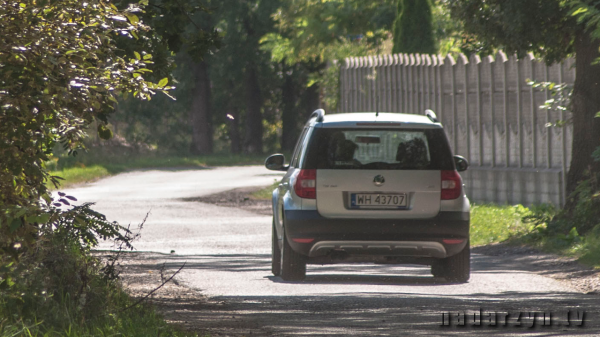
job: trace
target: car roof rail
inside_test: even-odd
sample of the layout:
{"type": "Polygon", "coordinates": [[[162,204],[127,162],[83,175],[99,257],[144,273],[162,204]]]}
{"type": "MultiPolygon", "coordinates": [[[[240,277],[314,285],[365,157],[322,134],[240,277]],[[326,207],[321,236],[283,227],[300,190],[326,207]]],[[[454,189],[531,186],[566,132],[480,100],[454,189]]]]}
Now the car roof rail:
{"type": "Polygon", "coordinates": [[[316,117],[316,122],[323,122],[325,113],[326,112],[322,109],[316,109],[311,115],[309,119],[316,117]]]}
{"type": "Polygon", "coordinates": [[[435,112],[429,109],[425,110],[425,115],[434,123],[439,123],[439,121],[435,112]]]}

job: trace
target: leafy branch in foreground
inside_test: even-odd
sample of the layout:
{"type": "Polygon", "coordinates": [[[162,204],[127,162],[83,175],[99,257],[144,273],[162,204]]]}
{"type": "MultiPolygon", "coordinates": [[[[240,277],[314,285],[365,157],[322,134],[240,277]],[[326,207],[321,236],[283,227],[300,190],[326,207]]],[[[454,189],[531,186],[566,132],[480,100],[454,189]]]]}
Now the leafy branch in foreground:
{"type": "MultiPolygon", "coordinates": [[[[543,82],[538,82],[530,80],[527,80],[527,84],[531,86],[532,88],[540,90],[545,90],[550,94],[551,98],[545,101],[544,104],[539,107],[541,109],[553,111],[561,111],[571,113],[572,111],[572,101],[573,85],[565,83],[543,82]]],[[[571,123],[572,123],[572,118],[565,120],[557,120],[553,123],[548,123],[545,127],[562,127],[571,123]]]]}
{"type": "Polygon", "coordinates": [[[168,93],[172,89],[165,78],[154,83],[144,78],[151,73],[152,55],[143,49],[135,50],[128,58],[117,46],[116,39],[137,39],[141,33],[150,34],[151,30],[135,15],[142,10],[138,4],[130,4],[124,11],[105,0],[0,0],[0,312],[16,319],[36,318],[42,308],[67,297],[92,314],[106,299],[99,295],[94,301],[89,290],[98,282],[99,262],[90,256],[89,251],[101,240],[116,240],[131,248],[131,233],[124,227],[109,221],[101,214],[91,209],[91,204],[71,205],[76,199],[61,193],[52,196],[47,187],[47,181],[58,187],[60,178],[49,174],[45,164],[55,145],[59,142],[69,151],[75,154],[92,123],[97,123],[100,137],[110,138],[112,133],[107,126],[107,118],[113,112],[118,97],[127,94],[142,100],[149,100],[158,92],[168,93]]]}
{"type": "Polygon", "coordinates": [[[50,176],[44,166],[53,147],[59,141],[70,151],[76,150],[85,135],[86,128],[97,120],[99,135],[109,139],[111,133],[106,124],[108,115],[112,112],[118,95],[131,92],[135,97],[147,100],[158,91],[166,92],[171,89],[164,80],[157,84],[144,80],[144,74],[149,71],[145,66],[151,62],[152,55],[142,52],[135,52],[135,58],[127,59],[119,56],[112,39],[117,36],[137,36],[137,30],[148,30],[130,10],[122,12],[105,2],[97,0],[82,2],[74,0],[60,1],[28,1],[0,0],[0,211],[1,247],[7,249],[22,235],[27,246],[34,239],[40,225],[49,219],[50,214],[47,208],[54,202],[44,183],[48,179],[57,187],[60,178],[50,176]]]}

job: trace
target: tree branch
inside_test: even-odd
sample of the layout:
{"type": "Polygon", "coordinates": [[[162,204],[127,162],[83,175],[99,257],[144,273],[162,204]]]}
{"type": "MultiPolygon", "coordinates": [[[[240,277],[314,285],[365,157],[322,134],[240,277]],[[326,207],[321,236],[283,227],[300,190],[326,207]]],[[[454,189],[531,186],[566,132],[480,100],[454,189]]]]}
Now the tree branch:
{"type": "Polygon", "coordinates": [[[187,260],[175,273],[161,284],[161,285],[150,292],[145,296],[133,304],[126,307],[119,312],[123,312],[131,308],[136,306],[144,301],[154,293],[160,289],[167,283],[173,279],[185,266],[187,262],[187,260]]]}

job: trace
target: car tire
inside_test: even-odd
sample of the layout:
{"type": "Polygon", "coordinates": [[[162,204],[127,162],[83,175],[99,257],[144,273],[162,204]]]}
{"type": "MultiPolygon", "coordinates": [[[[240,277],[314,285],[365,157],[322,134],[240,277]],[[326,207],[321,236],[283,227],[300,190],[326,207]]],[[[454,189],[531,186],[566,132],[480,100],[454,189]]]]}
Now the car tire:
{"type": "Polygon", "coordinates": [[[468,241],[467,244],[463,250],[457,254],[453,256],[447,258],[440,261],[440,265],[437,267],[432,266],[432,273],[434,273],[434,269],[438,268],[436,272],[442,271],[442,275],[447,281],[455,283],[464,283],[468,281],[470,277],[470,245],[468,241]]]}
{"type": "Polygon", "coordinates": [[[289,244],[284,229],[283,242],[283,247],[281,251],[281,266],[280,275],[283,280],[288,281],[299,281],[304,279],[306,275],[306,258],[302,255],[294,251],[289,244]]]}
{"type": "Polygon", "coordinates": [[[433,276],[437,278],[441,278],[445,277],[445,272],[444,267],[442,261],[435,261],[431,266],[431,272],[433,276]]]}
{"type": "Polygon", "coordinates": [[[275,224],[275,220],[273,220],[272,233],[272,272],[274,276],[279,276],[281,273],[281,251],[279,247],[276,229],[275,224]]]}

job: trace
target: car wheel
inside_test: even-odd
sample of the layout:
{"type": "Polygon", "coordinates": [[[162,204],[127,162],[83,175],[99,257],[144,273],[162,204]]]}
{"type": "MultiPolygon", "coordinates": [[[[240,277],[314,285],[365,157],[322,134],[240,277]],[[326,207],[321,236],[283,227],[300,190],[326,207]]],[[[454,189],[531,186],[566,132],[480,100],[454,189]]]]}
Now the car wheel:
{"type": "Polygon", "coordinates": [[[292,250],[291,246],[289,244],[284,230],[282,250],[281,253],[281,266],[280,275],[284,281],[296,281],[303,280],[306,275],[306,258],[302,255],[292,250]]]}
{"type": "Polygon", "coordinates": [[[272,233],[272,272],[274,276],[279,276],[281,272],[281,251],[279,247],[278,242],[277,234],[275,224],[275,220],[273,220],[272,233]]]}
{"type": "Polygon", "coordinates": [[[445,277],[445,273],[444,268],[442,261],[435,261],[431,266],[431,272],[433,276],[437,278],[444,277],[445,277]]]}
{"type": "MultiPolygon", "coordinates": [[[[470,246],[468,241],[466,247],[459,253],[455,255],[442,260],[441,263],[441,268],[443,271],[443,277],[448,281],[452,282],[463,283],[468,281],[470,277],[470,246]]],[[[432,265],[432,274],[434,269],[432,265]]]]}

